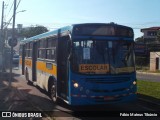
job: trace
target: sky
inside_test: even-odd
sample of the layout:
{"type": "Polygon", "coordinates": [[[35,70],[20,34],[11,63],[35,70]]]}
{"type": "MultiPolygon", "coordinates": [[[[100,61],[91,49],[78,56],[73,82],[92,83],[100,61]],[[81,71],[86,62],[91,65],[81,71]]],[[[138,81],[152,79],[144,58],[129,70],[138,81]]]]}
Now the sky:
{"type": "MultiPolygon", "coordinates": [[[[140,29],[150,27],[156,26],[160,26],[160,0],[17,0],[17,5],[19,2],[19,5],[16,11],[17,12],[16,17],[16,24],[23,24],[23,27],[27,27],[33,25],[42,25],[46,27],[50,30],[51,30],[64,26],[77,23],[108,23],[112,22],[123,25],[131,27],[135,30],[134,31],[135,38],[140,37],[144,34],[140,32],[140,29]],[[21,10],[27,10],[24,12],[20,12],[18,11],[23,11],[21,10]]],[[[11,7],[13,3],[13,0],[4,0],[5,3],[5,11],[4,9],[5,17],[5,21],[7,21],[12,17],[13,13],[13,7],[11,7]]],[[[2,2],[3,0],[0,0],[0,10],[2,9],[2,2]]],[[[1,16],[1,12],[0,11],[0,16],[1,16]]]]}

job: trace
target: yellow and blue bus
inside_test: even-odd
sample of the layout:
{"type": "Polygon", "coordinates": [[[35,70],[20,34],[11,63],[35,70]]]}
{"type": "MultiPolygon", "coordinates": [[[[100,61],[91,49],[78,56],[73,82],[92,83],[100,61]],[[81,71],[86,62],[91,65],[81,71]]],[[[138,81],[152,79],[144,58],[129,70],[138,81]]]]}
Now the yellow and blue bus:
{"type": "Polygon", "coordinates": [[[133,29],[129,27],[112,23],[84,23],[82,24],[75,24],[52,31],[48,32],[26,39],[21,42],[20,53],[20,65],[22,72],[25,76],[27,81],[36,85],[45,90],[50,94],[51,99],[55,102],[59,99],[61,99],[70,105],[83,105],[106,104],[128,102],[136,100],[137,95],[136,94],[137,90],[136,79],[135,65],[134,48],[134,37],[133,29]]]}

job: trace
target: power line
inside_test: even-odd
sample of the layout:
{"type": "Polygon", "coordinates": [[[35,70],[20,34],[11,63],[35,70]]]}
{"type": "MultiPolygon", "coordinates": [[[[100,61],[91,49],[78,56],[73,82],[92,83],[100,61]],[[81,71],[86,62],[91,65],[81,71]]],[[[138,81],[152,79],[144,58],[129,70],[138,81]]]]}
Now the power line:
{"type": "MultiPolygon", "coordinates": [[[[8,24],[4,27],[8,27],[8,26],[10,23],[13,17],[14,16],[12,16],[7,23],[8,24]]],[[[19,5],[21,1],[22,0],[19,0],[18,5],[17,3],[16,10],[17,10],[19,5]]],[[[14,1],[13,2],[11,9],[13,7],[14,1]]]]}
{"type": "Polygon", "coordinates": [[[18,7],[21,1],[22,0],[19,0],[18,4],[17,4],[16,9],[16,11],[18,7]]]}
{"type": "Polygon", "coordinates": [[[6,17],[8,17],[9,13],[10,13],[13,6],[14,2],[13,2],[8,13],[6,17]]]}

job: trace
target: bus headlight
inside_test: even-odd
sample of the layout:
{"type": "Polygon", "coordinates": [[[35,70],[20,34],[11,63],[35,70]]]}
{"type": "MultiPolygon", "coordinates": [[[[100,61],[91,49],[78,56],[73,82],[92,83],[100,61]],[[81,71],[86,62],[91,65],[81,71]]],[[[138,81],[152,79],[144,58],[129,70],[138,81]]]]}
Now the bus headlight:
{"type": "Polygon", "coordinates": [[[132,85],[131,83],[130,89],[133,89],[137,83],[136,81],[133,81],[132,85]]]}
{"type": "Polygon", "coordinates": [[[133,83],[133,85],[136,85],[137,84],[135,80],[133,83]]]}
{"type": "Polygon", "coordinates": [[[77,87],[78,89],[79,85],[78,83],[74,83],[73,85],[76,89],[77,87]]]}

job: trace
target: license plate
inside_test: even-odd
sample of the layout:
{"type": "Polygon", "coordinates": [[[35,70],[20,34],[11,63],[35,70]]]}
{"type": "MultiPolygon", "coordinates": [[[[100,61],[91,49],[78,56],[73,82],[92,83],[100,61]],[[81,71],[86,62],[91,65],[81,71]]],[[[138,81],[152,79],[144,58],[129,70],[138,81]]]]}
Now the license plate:
{"type": "Polygon", "coordinates": [[[115,97],[107,96],[103,98],[105,99],[103,100],[113,100],[114,98],[115,97]]]}

